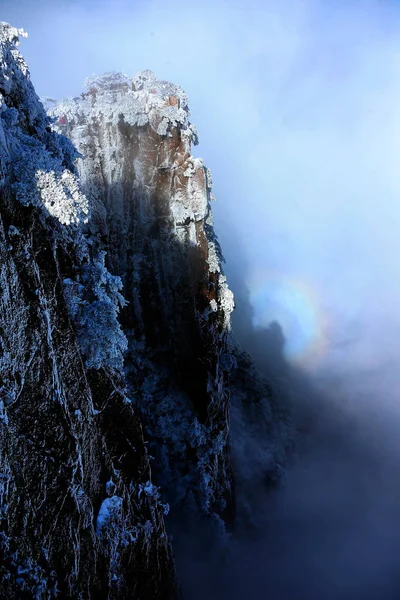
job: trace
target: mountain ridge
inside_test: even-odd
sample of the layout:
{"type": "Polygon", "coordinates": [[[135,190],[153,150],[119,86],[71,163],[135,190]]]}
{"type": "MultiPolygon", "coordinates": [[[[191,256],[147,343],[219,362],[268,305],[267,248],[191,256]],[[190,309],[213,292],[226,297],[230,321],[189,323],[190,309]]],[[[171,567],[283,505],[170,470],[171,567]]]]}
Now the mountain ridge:
{"type": "Polygon", "coordinates": [[[80,97],[58,102],[48,98],[40,102],[31,83],[27,65],[16,47],[23,32],[2,22],[0,26],[0,160],[1,228],[0,379],[0,478],[2,568],[0,590],[4,597],[128,598],[178,598],[180,593],[168,534],[183,534],[196,546],[198,537],[205,548],[226,543],[237,522],[236,511],[251,517],[252,495],[249,485],[275,485],[281,477],[291,428],[274,392],[253,367],[250,357],[238,349],[231,334],[230,316],[235,304],[221,265],[223,256],[212,225],[212,179],[202,160],[191,156],[191,145],[198,143],[196,128],[190,123],[187,96],[178,86],[158,80],[151,71],[141,72],[131,79],[115,72],[89,78],[80,97]],[[231,405],[234,411],[233,434],[230,430],[231,405]]]}

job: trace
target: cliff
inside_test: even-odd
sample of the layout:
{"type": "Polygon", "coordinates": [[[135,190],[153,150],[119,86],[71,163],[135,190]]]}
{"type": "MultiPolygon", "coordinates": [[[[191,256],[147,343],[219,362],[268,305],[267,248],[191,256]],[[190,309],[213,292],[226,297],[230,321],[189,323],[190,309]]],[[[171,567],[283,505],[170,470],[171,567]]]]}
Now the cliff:
{"type": "Polygon", "coordinates": [[[77,156],[71,142],[51,130],[48,119],[30,81],[27,66],[17,49],[18,37],[24,33],[4,23],[0,25],[0,472],[0,597],[5,598],[176,598],[178,594],[172,557],[164,526],[162,506],[157,489],[151,482],[150,466],[140,422],[127,391],[122,368],[126,339],[117,320],[118,309],[125,302],[120,294],[121,282],[104,268],[104,254],[96,241],[82,231],[89,214],[88,200],[80,190],[73,162],[77,156]]]}
{"type": "Polygon", "coordinates": [[[213,230],[211,205],[212,195],[210,173],[201,160],[191,156],[191,144],[197,142],[196,130],[190,122],[186,95],[179,87],[157,79],[151,71],[144,71],[131,78],[112,72],[86,81],[87,91],[79,97],[57,103],[47,98],[46,103],[55,130],[68,136],[82,155],[77,164],[83,189],[90,203],[92,215],[90,231],[107,250],[106,263],[112,274],[122,279],[124,295],[128,302],[121,312],[121,323],[129,341],[126,357],[126,373],[133,402],[141,417],[154,459],[154,475],[171,507],[170,519],[187,511],[191,520],[194,510],[218,524],[220,517],[226,523],[232,523],[235,511],[228,446],[229,406],[229,374],[233,361],[228,335],[233,298],[221,269],[220,249],[213,230]]]}

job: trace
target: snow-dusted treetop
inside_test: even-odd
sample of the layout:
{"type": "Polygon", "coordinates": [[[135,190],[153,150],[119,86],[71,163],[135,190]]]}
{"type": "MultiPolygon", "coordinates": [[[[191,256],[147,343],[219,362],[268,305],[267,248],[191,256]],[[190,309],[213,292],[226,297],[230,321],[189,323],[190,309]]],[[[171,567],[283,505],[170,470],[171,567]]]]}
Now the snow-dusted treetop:
{"type": "Polygon", "coordinates": [[[180,101],[181,107],[188,111],[188,102],[186,94],[180,86],[158,79],[154,73],[150,70],[145,70],[137,72],[131,79],[123,73],[115,72],[109,72],[99,75],[95,74],[87,78],[83,84],[87,91],[94,90],[98,92],[102,92],[114,90],[127,91],[131,90],[137,92],[149,91],[153,94],[156,94],[163,98],[174,96],[180,101]]]}
{"type": "Polygon", "coordinates": [[[9,24],[5,22],[0,22],[0,42],[9,42],[15,45],[19,45],[19,36],[24,37],[28,37],[28,35],[22,28],[20,29],[13,27],[9,24]]]}
{"type": "Polygon", "coordinates": [[[88,210],[88,202],[80,190],[74,164],[78,155],[70,140],[50,129],[50,122],[30,80],[28,67],[17,47],[20,36],[27,37],[26,33],[21,29],[15,28],[1,21],[0,26],[0,186],[7,186],[11,188],[20,202],[26,205],[42,206],[64,224],[72,224],[87,220],[88,210]]]}
{"type": "Polygon", "coordinates": [[[197,130],[189,121],[188,99],[184,91],[178,86],[165,81],[158,80],[154,73],[148,69],[137,73],[132,79],[121,73],[111,72],[100,75],[92,75],[85,80],[85,87],[87,91],[80,96],[72,99],[64,99],[53,106],[53,100],[48,98],[43,99],[49,114],[62,117],[61,124],[83,120],[89,111],[94,118],[104,118],[111,124],[116,124],[120,121],[122,113],[125,125],[143,127],[149,124],[158,135],[171,136],[171,130],[177,126],[181,127],[183,132],[195,145],[197,141],[197,130]]]}

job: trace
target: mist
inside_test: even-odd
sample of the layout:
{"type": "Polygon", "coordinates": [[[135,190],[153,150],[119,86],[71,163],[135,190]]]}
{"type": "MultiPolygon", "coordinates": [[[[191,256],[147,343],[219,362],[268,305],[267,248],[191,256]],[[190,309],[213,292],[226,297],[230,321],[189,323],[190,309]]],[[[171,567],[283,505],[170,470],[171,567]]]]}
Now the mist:
{"type": "Polygon", "coordinates": [[[400,592],[399,546],[400,486],[399,460],[400,400],[400,177],[400,5],[393,0],[308,0],[223,1],[195,3],[159,0],[126,2],[0,0],[1,19],[29,31],[22,47],[38,95],[58,98],[80,94],[86,76],[113,70],[132,74],[145,68],[185,88],[201,144],[193,150],[212,171],[216,201],[213,207],[216,227],[226,261],[225,269],[237,300],[234,331],[242,347],[252,353],[260,370],[280,388],[294,415],[299,435],[298,456],[288,468],[285,486],[268,494],[260,489],[255,536],[241,531],[222,562],[188,560],[179,563],[187,599],[214,598],[288,600],[399,600],[400,592]],[[279,324],[285,341],[278,357],[265,330],[273,320],[279,324]]]}

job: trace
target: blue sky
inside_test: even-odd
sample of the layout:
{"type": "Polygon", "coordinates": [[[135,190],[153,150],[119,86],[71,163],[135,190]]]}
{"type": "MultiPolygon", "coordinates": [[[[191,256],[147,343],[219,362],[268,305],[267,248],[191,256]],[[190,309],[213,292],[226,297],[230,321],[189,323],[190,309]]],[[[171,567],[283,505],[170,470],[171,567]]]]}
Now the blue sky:
{"type": "Polygon", "coordinates": [[[236,266],[239,239],[248,265],[246,280],[254,300],[255,320],[260,324],[284,312],[267,303],[271,276],[279,297],[280,276],[286,294],[291,281],[301,282],[315,309],[312,325],[308,296],[290,306],[286,321],[297,321],[311,340],[318,328],[326,340],[324,355],[308,368],[368,368],[369,364],[385,366],[398,358],[397,333],[400,329],[400,205],[399,201],[400,119],[400,4],[389,0],[291,0],[190,2],[158,0],[127,2],[0,0],[1,18],[27,30],[30,37],[20,47],[30,66],[32,78],[38,94],[58,97],[78,95],[87,75],[118,69],[130,74],[149,67],[161,78],[180,84],[188,93],[193,121],[199,130],[200,146],[194,150],[212,170],[216,198],[215,221],[228,263],[228,272],[236,266]],[[344,355],[335,343],[354,336],[344,355]]]}

